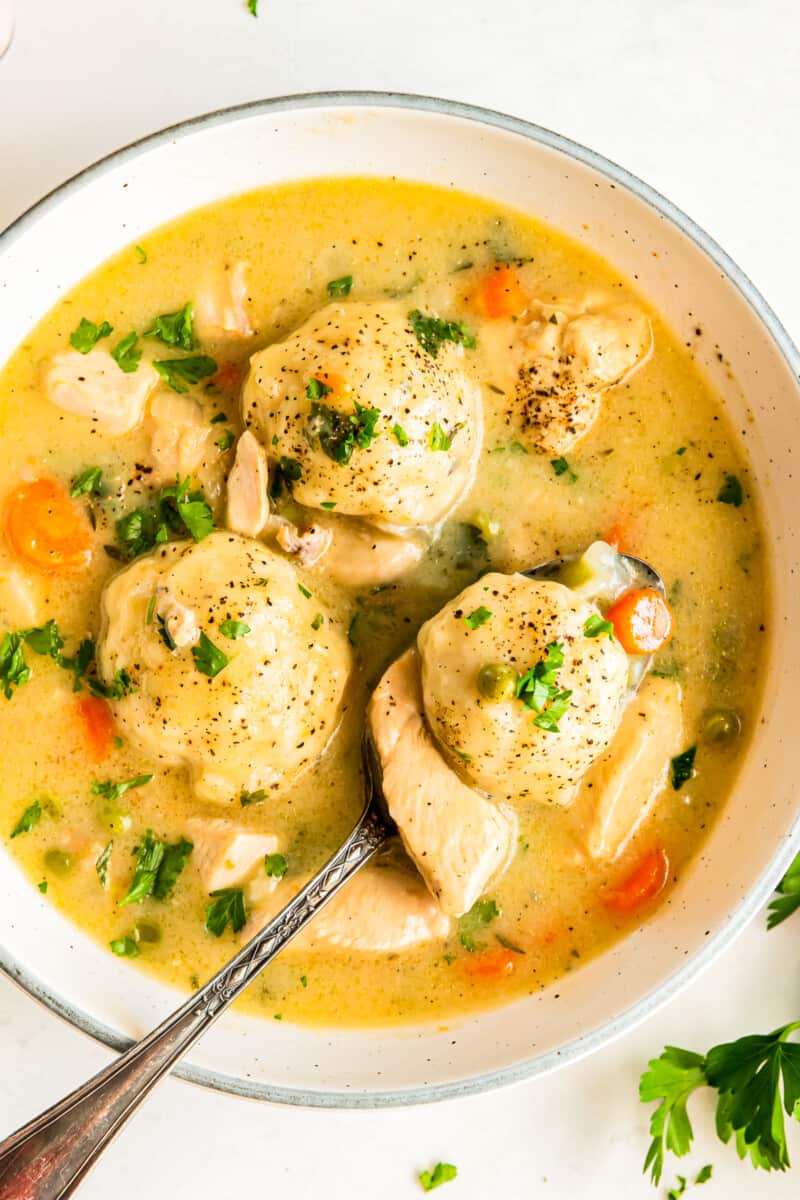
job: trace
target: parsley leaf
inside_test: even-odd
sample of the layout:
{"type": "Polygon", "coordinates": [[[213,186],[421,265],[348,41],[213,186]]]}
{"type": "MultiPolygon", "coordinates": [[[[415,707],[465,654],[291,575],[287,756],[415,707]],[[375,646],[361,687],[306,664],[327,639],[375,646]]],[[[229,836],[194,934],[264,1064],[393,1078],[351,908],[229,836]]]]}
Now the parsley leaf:
{"type": "Polygon", "coordinates": [[[143,336],[155,339],[170,347],[179,348],[187,352],[195,349],[197,344],[194,335],[193,328],[194,310],[192,302],[187,302],[183,307],[175,312],[158,315],[151,326],[144,332],[143,336]]]}
{"type": "Polygon", "coordinates": [[[76,498],[82,495],[100,495],[102,491],[102,469],[98,467],[90,467],[85,470],[74,479],[70,489],[70,496],[76,498]]]}
{"type": "Polygon", "coordinates": [[[70,335],[69,341],[73,348],[83,354],[87,354],[96,345],[98,341],[109,336],[113,331],[113,327],[105,320],[98,325],[82,317],[79,325],[70,335]]]}
{"type": "Polygon", "coordinates": [[[457,1177],[457,1167],[449,1163],[438,1162],[434,1167],[432,1172],[427,1170],[422,1171],[419,1176],[419,1181],[424,1191],[428,1192],[437,1188],[444,1184],[453,1180],[457,1177]]]}
{"type": "Polygon", "coordinates": [[[10,835],[12,839],[29,832],[40,822],[43,812],[41,802],[37,799],[25,810],[14,827],[10,835]]]}
{"type": "Polygon", "coordinates": [[[134,248],[139,264],[143,265],[147,263],[148,257],[146,252],[141,245],[136,244],[134,248]]]}
{"type": "Polygon", "coordinates": [[[516,697],[522,700],[525,705],[536,712],[533,722],[538,727],[550,732],[559,732],[558,723],[570,706],[572,690],[560,690],[557,683],[557,674],[564,662],[563,646],[558,643],[549,643],[546,647],[546,657],[519,677],[516,686],[516,697]]]}
{"type": "Polygon", "coordinates": [[[778,895],[769,903],[768,912],[767,928],[772,929],[795,912],[800,905],[800,854],[798,854],[776,888],[778,895]]]}
{"type": "Polygon", "coordinates": [[[280,879],[285,875],[288,869],[288,865],[285,857],[279,853],[266,855],[264,861],[264,866],[265,872],[268,877],[274,877],[280,879]]]}
{"type": "Polygon", "coordinates": [[[614,628],[613,623],[605,619],[598,614],[593,614],[584,622],[584,635],[590,638],[595,638],[607,634],[609,640],[613,640],[614,634],[614,628]]]}
{"type": "Polygon", "coordinates": [[[324,617],[321,613],[317,613],[313,619],[311,623],[311,627],[314,631],[318,631],[324,623],[324,617]]]}
{"type": "Polygon", "coordinates": [[[6,632],[0,644],[0,687],[7,699],[12,699],[13,689],[28,681],[31,675],[31,671],[24,658],[23,647],[25,636],[23,631],[6,632]]]}
{"type": "Polygon", "coordinates": [[[109,800],[114,801],[118,799],[128,791],[145,785],[154,779],[152,773],[136,777],[120,783],[115,783],[111,780],[97,781],[92,784],[91,791],[93,795],[99,795],[109,800]]]}
{"type": "Polygon", "coordinates": [[[240,803],[242,807],[262,802],[268,798],[267,790],[261,789],[251,792],[244,789],[240,795],[240,803]]]}
{"type": "Polygon", "coordinates": [[[222,622],[219,627],[222,634],[227,638],[233,640],[239,639],[244,637],[251,632],[251,627],[245,623],[237,620],[228,619],[222,622]]]}
{"type": "Polygon", "coordinates": [[[742,484],[736,475],[728,474],[720,488],[717,497],[717,501],[726,504],[738,507],[742,505],[744,498],[742,484]]]}
{"type": "Polygon", "coordinates": [[[688,1153],[693,1137],[693,1131],[687,1112],[687,1102],[694,1091],[707,1083],[702,1055],[668,1045],[659,1057],[648,1062],[649,1070],[642,1075],[639,1086],[639,1097],[642,1102],[661,1101],[650,1120],[650,1132],[652,1139],[644,1164],[644,1171],[650,1170],[653,1185],[659,1184],[663,1169],[665,1148],[680,1157],[688,1153]]]}
{"type": "Polygon", "coordinates": [[[135,558],[170,540],[171,535],[182,537],[188,532],[197,543],[214,530],[213,514],[202,490],[189,491],[190,477],[186,476],[182,481],[178,476],[175,484],[162,489],[153,504],[138,507],[116,521],[117,538],[127,558],[135,558]]]}
{"type": "Polygon", "coordinates": [[[446,321],[436,317],[426,315],[417,309],[408,313],[407,319],[419,344],[431,357],[436,358],[442,343],[447,341],[462,345],[467,348],[474,348],[477,340],[462,322],[446,321]]]}
{"type": "MultiPolygon", "coordinates": [[[[346,465],[350,461],[353,451],[357,448],[367,449],[377,435],[376,426],[381,414],[380,409],[363,407],[358,401],[354,401],[354,413],[348,414],[334,409],[316,399],[312,399],[310,416],[306,424],[305,432],[312,445],[316,441],[327,456],[340,465],[346,465]]],[[[317,384],[329,391],[321,382],[313,378],[306,391],[310,398],[312,385],[317,384]]],[[[326,392],[315,390],[315,395],[321,397],[326,392]]]]}
{"type": "Polygon", "coordinates": [[[470,630],[475,630],[487,622],[493,616],[492,612],[483,606],[480,606],[470,614],[464,617],[463,620],[470,630]]]}
{"type": "Polygon", "coordinates": [[[225,429],[215,443],[222,452],[226,452],[233,444],[235,440],[235,436],[231,430],[225,429]]]}
{"type": "Polygon", "coordinates": [[[174,391],[181,394],[188,391],[188,385],[194,385],[217,372],[218,366],[214,359],[206,355],[198,355],[180,359],[157,360],[152,363],[164,383],[174,391]]]}
{"type": "Polygon", "coordinates": [[[182,838],[175,844],[169,844],[156,839],[148,828],[137,851],[137,860],[132,882],[127,894],[120,902],[120,906],[133,902],[139,903],[151,896],[162,901],[169,896],[193,848],[193,844],[182,838]]]}
{"type": "Polygon", "coordinates": [[[45,880],[43,880],[37,884],[37,888],[42,894],[46,894],[48,890],[48,882],[45,880]]]}
{"type": "Polygon", "coordinates": [[[210,678],[216,677],[229,663],[230,659],[212,643],[205,633],[201,631],[199,640],[196,646],[192,647],[191,653],[198,671],[210,678]]]}
{"type": "Polygon", "coordinates": [[[431,450],[436,451],[446,451],[450,449],[452,445],[453,435],[448,435],[439,422],[435,422],[432,427],[429,437],[429,445],[431,450]]]}
{"type": "Polygon", "coordinates": [[[107,881],[108,871],[113,844],[113,838],[107,844],[96,860],[95,865],[95,869],[100,883],[103,888],[107,888],[107,881]]]}
{"type": "Polygon", "coordinates": [[[173,890],[178,879],[184,868],[193,849],[193,843],[182,837],[176,844],[166,844],[164,854],[156,878],[152,894],[155,899],[163,901],[167,899],[173,890]]]}
{"type": "Polygon", "coordinates": [[[694,776],[694,765],[697,747],[695,745],[671,759],[671,781],[674,790],[678,791],[688,781],[694,776]]]}
{"type": "Polygon", "coordinates": [[[136,957],[141,953],[135,940],[129,934],[122,937],[111,940],[109,944],[112,951],[115,955],[123,957],[136,957]]]}
{"type": "Polygon", "coordinates": [[[711,1179],[713,1172],[713,1164],[705,1164],[700,1170],[694,1180],[695,1185],[703,1184],[711,1179]]]}
{"type": "Polygon", "coordinates": [[[247,6],[248,10],[254,18],[258,16],[258,0],[247,0],[247,6]]]}
{"type": "Polygon", "coordinates": [[[272,499],[276,499],[280,496],[284,486],[291,493],[293,484],[302,478],[302,468],[300,463],[296,460],[285,456],[281,456],[278,463],[274,468],[270,489],[270,495],[272,499]]]}
{"type": "Polygon", "coordinates": [[[403,427],[398,424],[395,424],[392,429],[392,433],[399,446],[404,447],[409,444],[409,439],[407,434],[403,427]]]}
{"type": "Polygon", "coordinates": [[[667,1200],[679,1200],[685,1193],[687,1185],[687,1178],[678,1174],[676,1184],[667,1192],[667,1200]]]}
{"type": "Polygon", "coordinates": [[[475,938],[477,933],[501,915],[501,911],[494,899],[483,898],[476,901],[470,910],[460,918],[458,926],[461,945],[471,954],[478,948],[475,938]]]}
{"type": "Polygon", "coordinates": [[[111,355],[117,364],[124,373],[134,373],[138,368],[142,353],[137,347],[138,338],[136,332],[131,332],[118,343],[111,351],[111,355]]]}
{"type": "Polygon", "coordinates": [[[213,902],[206,907],[205,928],[216,937],[220,937],[229,923],[234,934],[245,926],[247,916],[243,890],[239,888],[225,888],[209,893],[213,902]]]}
{"type": "Polygon", "coordinates": [[[126,668],[121,668],[116,671],[110,683],[107,684],[97,679],[91,678],[87,681],[89,690],[93,695],[107,699],[118,700],[122,699],[136,690],[132,677],[126,668]]]}
{"type": "Polygon", "coordinates": [[[561,457],[550,461],[550,464],[553,469],[556,476],[568,474],[570,484],[576,482],[578,477],[575,471],[573,470],[565,457],[561,457]]]}
{"type": "Polygon", "coordinates": [[[326,284],[328,294],[332,297],[349,295],[353,284],[353,275],[346,275],[337,279],[331,280],[326,284]]]}

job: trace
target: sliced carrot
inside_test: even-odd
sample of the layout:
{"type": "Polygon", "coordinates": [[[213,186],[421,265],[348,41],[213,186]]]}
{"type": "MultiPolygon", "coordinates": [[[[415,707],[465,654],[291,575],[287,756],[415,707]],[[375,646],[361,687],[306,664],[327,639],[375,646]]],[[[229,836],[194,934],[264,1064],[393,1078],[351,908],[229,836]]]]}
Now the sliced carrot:
{"type": "Polygon", "coordinates": [[[106,758],[112,749],[115,735],[114,719],[108,703],[100,697],[88,696],[79,699],[76,703],[78,715],[84,726],[93,762],[100,762],[106,758]]]}
{"type": "Polygon", "coordinates": [[[210,382],[222,391],[233,396],[239,395],[245,374],[245,367],[232,361],[220,365],[215,373],[210,377],[210,382]]]}
{"type": "Polygon", "coordinates": [[[524,312],[528,305],[528,297],[521,285],[516,271],[509,267],[497,267],[488,273],[482,280],[471,298],[474,307],[479,314],[490,319],[504,318],[518,316],[524,312]]]}
{"type": "Polygon", "coordinates": [[[618,521],[611,525],[602,537],[602,540],[612,547],[615,551],[625,553],[628,548],[628,533],[623,523],[618,521]]]}
{"type": "Polygon", "coordinates": [[[500,946],[471,955],[461,960],[464,971],[469,977],[491,979],[510,974],[514,971],[518,955],[505,947],[500,946]]]}
{"type": "Polygon", "coordinates": [[[77,572],[88,567],[92,558],[92,532],[87,518],[62,485],[50,478],[41,478],[31,482],[20,483],[7,499],[5,511],[5,536],[11,550],[20,561],[43,571],[56,574],[77,572]]]}
{"type": "Polygon", "coordinates": [[[335,372],[326,372],[317,373],[314,377],[328,389],[330,394],[336,396],[340,396],[349,390],[344,377],[335,372]]]}
{"type": "Polygon", "coordinates": [[[624,914],[631,912],[655,898],[664,889],[669,877],[669,860],[665,851],[658,847],[646,853],[628,877],[615,889],[608,894],[604,901],[606,907],[617,913],[624,914]]]}
{"type": "Polygon", "coordinates": [[[656,588],[633,589],[624,595],[604,616],[614,625],[614,634],[626,652],[632,655],[651,654],[659,650],[669,642],[673,629],[672,611],[665,597],[656,588]]]}

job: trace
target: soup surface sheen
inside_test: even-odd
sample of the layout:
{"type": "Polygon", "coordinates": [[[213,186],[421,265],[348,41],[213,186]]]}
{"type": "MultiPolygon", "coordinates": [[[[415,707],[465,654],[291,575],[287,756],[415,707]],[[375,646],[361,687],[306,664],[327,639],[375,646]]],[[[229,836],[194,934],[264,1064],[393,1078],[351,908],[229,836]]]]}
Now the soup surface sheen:
{"type": "MultiPolygon", "coordinates": [[[[469,917],[450,917],[445,933],[406,947],[372,950],[319,941],[291,946],[250,989],[243,1006],[268,1018],[337,1025],[443,1020],[541,989],[640,924],[655,902],[613,902],[656,847],[669,861],[669,889],[697,852],[726,799],[755,717],[767,618],[758,506],[743,450],[691,354],[611,267],[554,230],[477,197],[390,180],[322,179],[231,198],[181,218],[120,253],[75,288],[38,326],[0,374],[1,496],[44,476],[68,488],[88,467],[102,468],[103,493],[73,500],[89,531],[91,565],[64,574],[21,564],[7,500],[0,574],[0,622],[8,632],[57,622],[66,655],[101,635],[101,590],[122,568],[116,522],[176,478],[154,463],[152,415],[127,433],[110,433],[102,424],[49,401],[43,380],[83,318],[114,327],[97,349],[113,349],[129,331],[138,331],[142,362],[119,378],[134,382],[149,362],[180,357],[183,352],[143,335],[157,316],[195,303],[197,354],[210,355],[223,370],[185,385],[202,412],[204,452],[191,486],[202,485],[219,528],[225,526],[225,483],[241,430],[239,386],[251,355],[288,335],[328,304],[388,306],[463,322],[476,346],[445,347],[480,390],[484,431],[474,475],[410,569],[389,583],[348,585],[325,571],[296,564],[299,608],[311,629],[319,614],[352,658],[341,721],[324,754],[275,795],[251,804],[196,794],[185,767],[166,765],[118,726],[105,728],[106,709],[86,709],[87,690],[72,692],[72,672],[29,645],[23,651],[32,675],[0,700],[0,826],[7,846],[43,894],[95,937],[181,989],[195,988],[229,957],[244,934],[205,928],[209,889],[194,849],[168,897],[124,904],[145,832],[173,845],[191,836],[191,818],[226,818],[246,832],[274,835],[286,865],[273,858],[271,877],[258,870],[267,906],[278,907],[325,860],[350,830],[362,806],[359,748],[367,700],[388,666],[413,643],[420,626],[488,570],[510,574],[556,556],[577,554],[602,537],[653,564],[665,581],[675,621],[672,642],[655,658],[655,677],[680,683],[683,729],[678,750],[697,748],[685,782],[676,787],[667,761],[653,808],[615,858],[589,855],[575,806],[518,800],[513,855],[469,917]],[[519,435],[508,415],[514,392],[504,349],[515,328],[517,292],[548,310],[581,312],[591,297],[650,317],[654,349],[639,369],[602,393],[600,413],[589,432],[564,454],[519,435]],[[253,332],[202,335],[202,296],[246,261],[245,317],[253,332]],[[149,775],[154,778],[115,796],[111,784],[149,775]],[[36,800],[40,811],[13,837],[9,836],[36,800]],[[492,271],[501,278],[500,296],[482,290],[492,271]]],[[[212,632],[212,641],[232,658],[247,642],[212,632]]],[[[280,512],[302,525],[303,514],[284,486],[280,512]]],[[[411,869],[398,845],[380,870],[411,869]]],[[[342,519],[332,507],[312,515],[332,526],[342,519]]],[[[440,431],[459,446],[474,428],[440,431]]],[[[257,885],[243,887],[248,910],[256,906],[257,885]]],[[[160,382],[153,398],[180,396],[160,382]]]]}

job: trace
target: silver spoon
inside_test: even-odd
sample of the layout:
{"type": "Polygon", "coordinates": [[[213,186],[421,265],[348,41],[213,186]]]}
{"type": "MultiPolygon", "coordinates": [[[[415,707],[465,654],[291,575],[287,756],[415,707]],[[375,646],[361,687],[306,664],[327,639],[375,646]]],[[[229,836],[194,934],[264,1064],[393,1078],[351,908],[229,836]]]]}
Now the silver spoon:
{"type": "MultiPolygon", "coordinates": [[[[213,977],[153,1031],[83,1085],[0,1143],[0,1200],[64,1200],[74,1194],[85,1175],[151,1090],[269,963],[397,831],[384,802],[379,762],[370,740],[365,737],[363,751],[366,802],[355,828],[325,866],[301,889],[288,905],[213,977]]],[[[634,576],[663,592],[665,587],[656,572],[641,560],[624,556],[634,576]]],[[[570,559],[556,559],[539,565],[523,573],[532,578],[552,578],[570,559]]]]}

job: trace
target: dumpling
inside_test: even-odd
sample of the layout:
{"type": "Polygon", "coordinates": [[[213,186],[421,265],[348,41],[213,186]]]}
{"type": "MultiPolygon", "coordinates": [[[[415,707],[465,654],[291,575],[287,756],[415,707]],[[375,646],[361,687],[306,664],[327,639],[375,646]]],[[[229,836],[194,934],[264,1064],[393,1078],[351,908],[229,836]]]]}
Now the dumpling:
{"type": "Polygon", "coordinates": [[[462,367],[464,347],[444,341],[435,357],[419,344],[408,318],[407,306],[397,302],[373,303],[328,304],[285,340],[254,355],[243,397],[243,420],[259,438],[273,459],[288,466],[294,500],[310,508],[335,506],[336,513],[397,527],[429,526],[444,518],[470,485],[483,435],[479,387],[468,379],[462,367]]]}
{"type": "MultiPolygon", "coordinates": [[[[467,779],[496,799],[569,803],[582,776],[612,740],[622,717],[628,678],[628,657],[615,639],[586,636],[584,626],[597,609],[558,582],[533,580],[524,576],[489,573],[471,585],[422,626],[418,636],[425,712],[431,730],[467,779]],[[539,706],[546,712],[556,693],[570,693],[561,703],[564,712],[555,721],[537,720],[537,711],[515,695],[515,681],[548,660],[553,670],[540,685],[539,706]],[[494,671],[505,689],[478,688],[483,667],[494,671]],[[542,684],[551,682],[553,695],[546,700],[542,684]]],[[[530,677],[529,696],[535,683],[530,677]]]]}
{"type": "Polygon", "coordinates": [[[189,767],[196,793],[205,800],[236,801],[242,791],[266,790],[277,797],[322,754],[339,722],[352,658],[345,633],[315,597],[308,598],[299,588],[301,578],[292,563],[255,541],[219,531],[198,543],[172,542],[133,563],[107,583],[102,600],[102,626],[97,657],[101,676],[108,684],[121,669],[130,673],[135,690],[112,704],[121,731],[158,761],[189,767]],[[321,610],[325,619],[321,624],[314,619],[321,610]]]}

